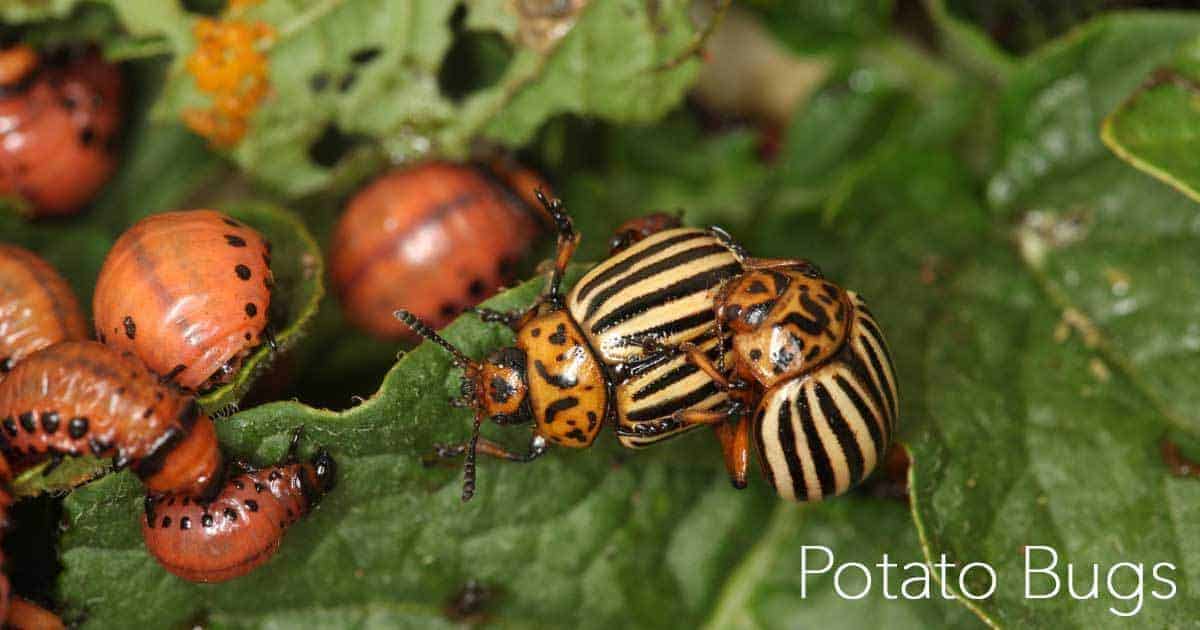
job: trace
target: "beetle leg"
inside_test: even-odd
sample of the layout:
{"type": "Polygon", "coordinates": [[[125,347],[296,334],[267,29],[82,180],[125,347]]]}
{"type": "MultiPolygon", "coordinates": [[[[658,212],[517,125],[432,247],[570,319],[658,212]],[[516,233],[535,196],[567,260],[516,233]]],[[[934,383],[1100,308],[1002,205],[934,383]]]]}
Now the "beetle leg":
{"type": "Polygon", "coordinates": [[[685,343],[680,345],[679,349],[686,354],[688,361],[703,371],[718,387],[727,392],[743,390],[748,386],[745,382],[739,379],[730,379],[723,372],[707,355],[703,350],[691,343],[685,343]]]}
{"type": "Polygon", "coordinates": [[[500,311],[484,307],[472,307],[465,310],[465,312],[474,312],[483,322],[492,323],[502,323],[515,331],[521,328],[536,316],[537,308],[540,304],[540,299],[529,308],[524,310],[500,311]]]}
{"type": "Polygon", "coordinates": [[[732,401],[719,408],[710,410],[688,409],[679,410],[673,413],[671,417],[673,423],[684,426],[702,424],[717,424],[737,420],[743,415],[743,405],[737,401],[732,401]]]}
{"type": "Polygon", "coordinates": [[[557,251],[549,287],[544,299],[558,309],[562,306],[561,285],[564,273],[580,241],[580,234],[575,231],[570,217],[564,210],[560,199],[548,200],[539,188],[534,192],[547,214],[552,220],[558,232],[557,251]]]}
{"type": "Polygon", "coordinates": [[[747,483],[750,454],[749,431],[750,423],[745,417],[734,424],[728,423],[721,423],[714,425],[714,431],[721,445],[724,461],[732,483],[735,488],[742,489],[746,487],[747,483]]]}
{"type": "MultiPolygon", "coordinates": [[[[503,446],[485,438],[479,438],[476,447],[477,453],[504,460],[521,463],[527,463],[539,457],[547,451],[547,445],[544,439],[536,435],[527,453],[514,453],[503,446]]],[[[469,442],[454,444],[435,444],[433,453],[425,457],[424,461],[426,465],[433,465],[437,460],[457,458],[468,452],[469,442]]]]}

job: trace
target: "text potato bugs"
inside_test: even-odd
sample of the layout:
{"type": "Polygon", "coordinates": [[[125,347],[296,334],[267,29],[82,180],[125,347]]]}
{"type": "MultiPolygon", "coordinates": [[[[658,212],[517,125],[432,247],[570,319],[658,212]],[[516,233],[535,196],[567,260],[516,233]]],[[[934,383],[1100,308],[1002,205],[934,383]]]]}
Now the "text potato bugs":
{"type": "Polygon", "coordinates": [[[109,253],[100,272],[92,301],[98,339],[116,348],[133,352],[157,373],[189,389],[206,389],[227,381],[266,334],[273,281],[268,243],[256,230],[224,214],[209,209],[155,214],[139,221],[119,238],[109,253]]]}
{"type": "Polygon", "coordinates": [[[113,173],[116,163],[114,152],[121,115],[121,77],[118,69],[102,60],[95,51],[64,53],[40,56],[28,46],[19,44],[0,51],[0,194],[18,196],[29,202],[35,215],[62,215],[76,212],[93,197],[113,173]]]}
{"type": "MultiPolygon", "coordinates": [[[[339,221],[330,248],[331,277],[349,321],[380,338],[401,338],[409,331],[391,315],[397,307],[403,307],[438,326],[446,324],[465,308],[480,302],[512,279],[517,262],[525,255],[538,228],[531,207],[483,168],[442,162],[432,162],[387,173],[356,195],[339,221]]],[[[502,171],[502,177],[531,178],[525,171],[502,171]]]]}
{"type": "Polygon", "coordinates": [[[870,473],[888,446],[897,413],[895,380],[880,331],[859,297],[823,280],[813,265],[799,260],[752,259],[722,231],[679,228],[648,234],[585,274],[564,301],[559,289],[563,272],[578,240],[558,202],[546,206],[560,230],[558,255],[548,291],[527,312],[510,314],[482,311],[484,319],[509,323],[517,333],[517,346],[497,351],[480,363],[469,359],[409,313],[396,313],[419,333],[448,350],[465,370],[461,403],[476,409],[475,429],[468,443],[437,449],[442,457],[466,453],[464,500],[473,495],[475,451],[512,461],[530,462],[554,443],[575,447],[589,447],[603,422],[613,424],[624,447],[641,447],[703,425],[714,425],[734,486],[745,487],[752,433],[765,475],[784,499],[814,500],[843,492],[870,473]],[[528,453],[513,453],[477,435],[485,415],[501,425],[533,420],[536,424],[528,453]],[[775,282],[764,285],[764,273],[775,282]]]}
{"type": "Polygon", "coordinates": [[[87,336],[87,326],[75,296],[63,277],[44,260],[25,249],[10,245],[0,244],[0,381],[24,357],[44,347],[66,340],[84,340],[87,336]]]}
{"type": "Polygon", "coordinates": [[[227,481],[217,496],[210,502],[198,502],[186,496],[170,495],[147,497],[142,531],[148,550],[169,572],[193,582],[219,582],[245,575],[271,558],[278,548],[286,528],[309,512],[322,495],[332,489],[336,479],[336,463],[325,451],[319,450],[310,462],[298,463],[295,456],[300,434],[298,430],[294,435],[285,463],[259,470],[248,467],[227,481]]]}
{"type": "Polygon", "coordinates": [[[89,453],[101,457],[112,457],[117,468],[130,466],[151,492],[177,492],[199,497],[208,496],[219,478],[222,462],[213,425],[193,399],[162,383],[138,360],[92,341],[67,341],[43,349],[22,360],[0,385],[0,450],[12,472],[19,472],[41,462],[89,453]]]}

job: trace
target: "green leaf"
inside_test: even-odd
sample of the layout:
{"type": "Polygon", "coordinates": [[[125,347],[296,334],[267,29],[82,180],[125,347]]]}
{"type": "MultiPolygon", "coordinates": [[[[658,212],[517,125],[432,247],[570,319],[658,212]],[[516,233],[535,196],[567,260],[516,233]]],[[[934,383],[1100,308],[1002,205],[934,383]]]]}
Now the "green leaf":
{"type": "MultiPolygon", "coordinates": [[[[229,154],[241,168],[288,197],[312,193],[357,175],[353,163],[383,164],[384,158],[402,162],[430,155],[466,156],[476,140],[484,138],[512,147],[527,142],[547,119],[566,112],[631,123],[652,121],[677,104],[697,73],[697,62],[691,59],[705,31],[689,17],[690,1],[676,0],[648,4],[631,0],[596,2],[552,20],[522,13],[524,5],[484,2],[470,8],[465,26],[473,33],[495,32],[506,38],[513,52],[497,82],[459,97],[442,89],[443,76],[468,69],[446,66],[454,39],[450,24],[457,3],[438,0],[329,0],[301,5],[281,0],[269,0],[238,14],[235,20],[268,24],[276,35],[264,45],[269,63],[270,94],[251,117],[249,132],[229,154]]],[[[196,17],[171,4],[133,0],[111,0],[126,27],[138,37],[164,36],[176,55],[163,96],[156,109],[158,117],[177,120],[185,110],[209,107],[211,98],[198,90],[184,63],[196,46],[192,30],[196,17]]]]}
{"type": "MultiPolygon", "coordinates": [[[[1097,20],[1024,62],[1002,96],[1003,166],[987,185],[994,211],[1008,215],[953,281],[928,338],[923,396],[932,421],[913,443],[914,513],[930,560],[944,554],[959,565],[978,560],[992,565],[1000,577],[995,595],[969,604],[981,617],[998,626],[1047,627],[1123,627],[1131,621],[1108,610],[1131,611],[1135,605],[1109,593],[1104,581],[1111,566],[1122,561],[1145,564],[1145,602],[1135,619],[1139,625],[1166,627],[1186,624],[1196,617],[1195,601],[1186,595],[1198,559],[1189,513],[1200,489],[1193,480],[1172,479],[1158,455],[1159,441],[1170,431],[1192,436],[1200,432],[1195,380],[1200,374],[1200,337],[1192,316],[1200,299],[1194,202],[1110,156],[1098,141],[1099,123],[1155,67],[1200,33],[1200,20],[1179,15],[1135,14],[1097,20]],[[1092,563],[1100,564],[1100,597],[1076,602],[1064,589],[1055,599],[1024,598],[1024,547],[1044,544],[1058,550],[1057,576],[1065,582],[1067,562],[1075,566],[1076,592],[1090,588],[1092,563]],[[1169,561],[1181,593],[1165,602],[1152,596],[1151,566],[1169,561]]],[[[1136,589],[1132,570],[1116,570],[1111,588],[1122,595],[1136,589]]],[[[1033,578],[1035,593],[1051,588],[1048,581],[1033,578]]],[[[1035,556],[1033,567],[1043,566],[1046,556],[1035,556]]]]}
{"type": "Polygon", "coordinates": [[[0,5],[0,22],[16,24],[66,17],[77,5],[82,4],[81,0],[13,0],[0,5]]]}
{"type": "MultiPolygon", "coordinates": [[[[304,424],[307,443],[330,447],[339,464],[339,483],[312,514],[290,529],[276,559],[243,579],[220,585],[195,585],[170,576],[147,555],[140,537],[141,487],[129,473],[111,476],[77,490],[67,498],[60,592],[70,609],[96,627],[129,624],[163,628],[199,618],[217,626],[254,627],[316,619],[329,626],[348,627],[367,622],[394,625],[441,623],[442,606],[470,578],[500,590],[488,614],[503,626],[525,626],[545,618],[582,627],[710,623],[717,627],[749,617],[774,626],[784,608],[799,615],[815,601],[813,620],[839,614],[827,581],[814,581],[809,601],[800,601],[795,570],[800,560],[797,538],[848,550],[844,560],[866,560],[888,549],[896,561],[914,560],[918,550],[902,504],[858,498],[805,509],[781,504],[763,484],[741,493],[730,489],[715,442],[708,434],[689,435],[663,448],[634,455],[607,439],[585,452],[557,451],[526,467],[484,460],[476,499],[461,504],[458,467],[425,468],[418,459],[436,442],[462,439],[470,422],[467,412],[450,410],[445,400],[458,391],[458,373],[441,350],[426,343],[405,356],[388,375],[377,394],[354,408],[338,413],[284,401],[247,410],[219,422],[220,441],[235,455],[269,463],[282,455],[291,428],[304,424]],[[848,540],[873,541],[875,546],[849,551],[848,540]]],[[[916,628],[960,613],[931,602],[912,606],[875,596],[850,615],[851,622],[887,615],[916,628]]],[[[464,317],[447,328],[446,336],[475,356],[512,340],[508,331],[464,317]]],[[[545,284],[540,278],[491,300],[490,307],[511,308],[529,303],[545,284]]],[[[528,429],[487,430],[517,445],[528,429]]]]}
{"type": "Polygon", "coordinates": [[[751,0],[748,5],[760,14],[779,39],[801,54],[851,53],[864,43],[879,37],[886,31],[894,3],[890,0],[876,0],[789,2],[785,0],[751,0]]]}
{"type": "Polygon", "coordinates": [[[1171,64],[1159,68],[1145,78],[1145,82],[1103,121],[1102,139],[1114,153],[1132,165],[1173,186],[1194,199],[1200,199],[1200,170],[1193,158],[1200,143],[1197,108],[1200,85],[1197,81],[1200,70],[1196,60],[1200,41],[1193,40],[1171,64]]]}

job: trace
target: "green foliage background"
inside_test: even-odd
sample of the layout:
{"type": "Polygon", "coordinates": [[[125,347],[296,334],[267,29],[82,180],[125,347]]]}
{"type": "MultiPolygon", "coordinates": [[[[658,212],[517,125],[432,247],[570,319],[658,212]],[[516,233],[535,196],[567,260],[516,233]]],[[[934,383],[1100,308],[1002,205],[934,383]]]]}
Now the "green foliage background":
{"type": "MultiPolygon", "coordinates": [[[[0,211],[0,238],[36,249],[65,272],[86,303],[106,250],[125,227],[150,212],[207,205],[233,212],[271,234],[280,283],[274,319],[289,350],[278,362],[259,354],[234,386],[206,397],[206,408],[233,413],[218,424],[223,445],[235,455],[266,463],[280,456],[292,426],[308,427],[306,446],[326,445],[341,463],[341,484],[314,513],[290,531],[277,558],[248,577],[222,585],[193,585],[168,575],[145,553],[138,528],[142,488],[130,474],[107,475],[56,500],[27,503],[7,546],[22,545],[16,587],[49,602],[86,627],[281,627],[423,627],[452,625],[443,607],[469,579],[493,590],[485,616],[498,626],[902,627],[1115,627],[1129,622],[1107,611],[1118,600],[1022,599],[1021,549],[1048,544],[1077,565],[1171,561],[1180,590],[1170,602],[1147,598],[1135,622],[1146,627],[1186,627],[1200,615],[1200,482],[1171,477],[1157,450],[1164,435],[1199,455],[1200,410],[1200,174],[1195,157],[1200,146],[1200,13],[1103,10],[1101,1],[1053,12],[1036,3],[886,2],[743,3],[788,51],[827,63],[830,74],[782,131],[777,156],[762,158],[763,129],[753,124],[717,124],[684,98],[699,74],[708,21],[685,0],[591,0],[560,41],[530,45],[527,23],[506,0],[266,0],[243,15],[270,23],[280,35],[268,49],[273,91],[237,149],[218,154],[179,125],[180,111],[205,102],[183,69],[194,21],[223,3],[144,0],[7,0],[0,18],[40,45],[89,38],[127,66],[132,102],[121,170],[90,209],[75,219],[32,223],[0,211]],[[781,504],[759,479],[742,493],[729,489],[714,440],[703,431],[636,455],[604,440],[588,452],[556,452],[528,467],[483,463],[477,499],[460,505],[457,469],[422,467],[420,458],[434,442],[461,439],[470,419],[447,405],[458,376],[438,350],[379,344],[347,328],[322,285],[321,248],[348,194],[388,164],[434,155],[461,158],[505,147],[547,174],[586,236],[580,260],[597,260],[614,225],[646,211],[682,209],[689,224],[721,223],[759,256],[805,256],[868,298],[889,336],[903,388],[902,437],[912,453],[911,505],[859,493],[812,507],[781,504]],[[996,594],[980,601],[905,600],[837,598],[828,575],[800,587],[800,546],[832,546],[841,561],[983,561],[1002,576],[996,594]],[[363,50],[380,51],[367,63],[352,60],[363,50]],[[44,540],[61,518],[62,536],[44,540]]],[[[446,333],[475,356],[509,341],[508,332],[464,317],[446,333]]],[[[542,287],[536,278],[494,299],[500,308],[526,305],[542,287]]],[[[65,476],[18,480],[24,495],[63,488],[65,476]]],[[[525,430],[492,428],[494,437],[520,444],[525,430]]],[[[1125,572],[1113,584],[1124,592],[1135,585],[1125,572]]]]}

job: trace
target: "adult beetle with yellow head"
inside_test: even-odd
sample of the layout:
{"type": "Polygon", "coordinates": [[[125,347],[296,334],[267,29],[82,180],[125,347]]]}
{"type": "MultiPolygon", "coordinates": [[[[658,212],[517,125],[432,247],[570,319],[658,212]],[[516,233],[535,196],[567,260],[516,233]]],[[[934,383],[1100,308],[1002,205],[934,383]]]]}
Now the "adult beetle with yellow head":
{"type": "Polygon", "coordinates": [[[510,314],[478,308],[482,320],[508,324],[516,333],[516,345],[495,351],[481,362],[471,359],[406,310],[395,315],[423,337],[443,347],[463,370],[462,397],[454,403],[475,410],[474,430],[466,443],[435,448],[439,457],[465,456],[463,501],[474,496],[477,452],[514,462],[531,462],[554,445],[588,448],[606,423],[614,426],[621,445],[637,449],[705,425],[714,426],[734,486],[745,487],[752,439],[764,474],[782,498],[799,501],[816,500],[844,492],[872,473],[890,443],[898,413],[896,379],[881,331],[860,297],[824,279],[818,269],[808,261],[752,258],[724,230],[674,227],[640,233],[583,276],[565,296],[561,280],[580,240],[559,200],[549,201],[539,192],[538,197],[558,229],[558,248],[547,291],[527,310],[510,314]],[[479,435],[484,419],[500,424],[535,424],[527,452],[513,452],[479,435]]]}

